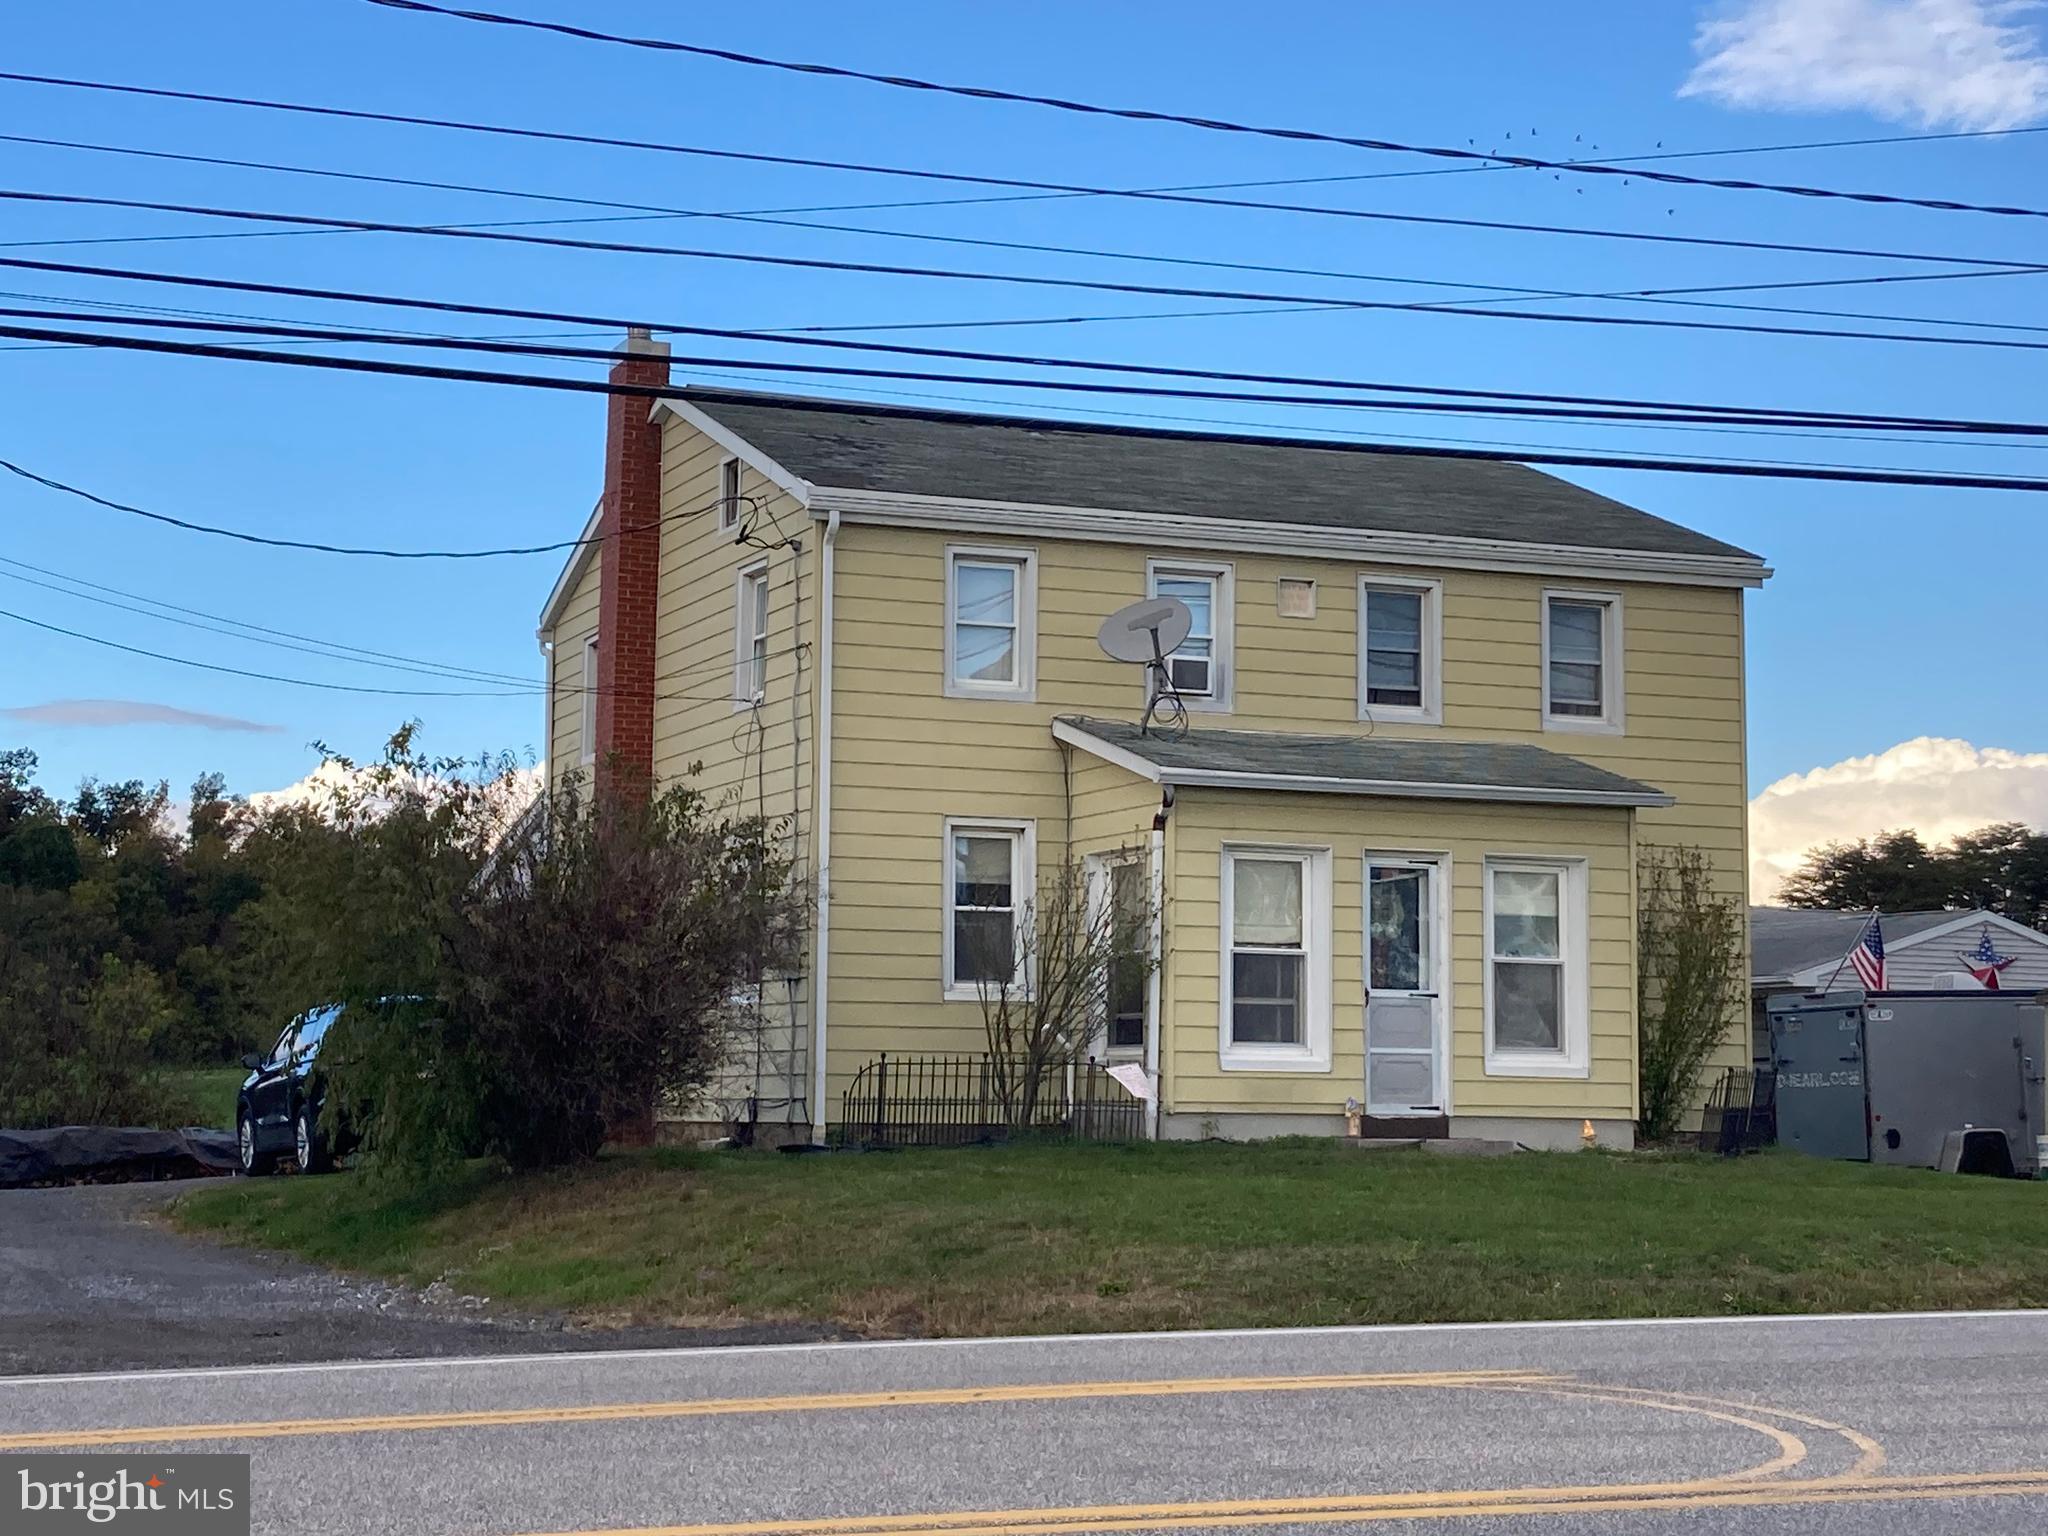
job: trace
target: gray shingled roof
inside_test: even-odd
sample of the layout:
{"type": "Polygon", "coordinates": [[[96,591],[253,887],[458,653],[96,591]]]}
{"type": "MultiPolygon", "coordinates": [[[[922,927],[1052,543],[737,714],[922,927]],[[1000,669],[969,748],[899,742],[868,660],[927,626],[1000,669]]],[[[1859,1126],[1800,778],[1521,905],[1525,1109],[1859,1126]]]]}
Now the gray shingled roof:
{"type": "Polygon", "coordinates": [[[1343,444],[1077,424],[1026,418],[908,409],[776,395],[691,389],[686,399],[796,475],[819,487],[1462,537],[1667,554],[1757,559],[1748,552],[1522,465],[1369,450],[1343,444]]]}
{"type": "MultiPolygon", "coordinates": [[[[1751,906],[1752,974],[1761,977],[1786,976],[1843,957],[1858,938],[1869,913],[1751,906]]],[[[1882,915],[1883,935],[1889,945],[1965,915],[1956,911],[1925,911],[1882,915]]]]}
{"type": "Polygon", "coordinates": [[[1519,743],[1449,741],[1200,729],[1177,736],[1144,732],[1131,722],[1062,716],[1060,724],[1081,735],[1077,745],[1087,750],[1088,738],[1140,758],[1157,769],[1161,782],[1193,785],[1222,778],[1277,775],[1306,781],[1299,788],[1328,792],[1571,803],[1662,805],[1671,799],[1660,790],[1562,754],[1519,743]]]}

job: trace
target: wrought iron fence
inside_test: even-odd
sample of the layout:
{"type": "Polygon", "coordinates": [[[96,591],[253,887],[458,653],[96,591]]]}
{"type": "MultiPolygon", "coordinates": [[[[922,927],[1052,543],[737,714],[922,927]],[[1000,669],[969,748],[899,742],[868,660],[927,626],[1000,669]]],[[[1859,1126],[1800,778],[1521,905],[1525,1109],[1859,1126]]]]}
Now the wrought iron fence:
{"type": "Polygon", "coordinates": [[[1775,1099],[1775,1071],[1769,1067],[1729,1067],[1711,1091],[1702,1117],[1699,1150],[1733,1156],[1773,1145],[1776,1140],[1775,1099]]]}
{"type": "Polygon", "coordinates": [[[1144,1130],[1143,1105],[1095,1061],[1045,1064],[1035,1070],[1027,1063],[989,1055],[899,1055],[885,1053],[862,1067],[846,1091],[835,1139],[842,1144],[874,1147],[955,1146],[1024,1138],[1120,1141],[1141,1139],[1144,1130]]]}

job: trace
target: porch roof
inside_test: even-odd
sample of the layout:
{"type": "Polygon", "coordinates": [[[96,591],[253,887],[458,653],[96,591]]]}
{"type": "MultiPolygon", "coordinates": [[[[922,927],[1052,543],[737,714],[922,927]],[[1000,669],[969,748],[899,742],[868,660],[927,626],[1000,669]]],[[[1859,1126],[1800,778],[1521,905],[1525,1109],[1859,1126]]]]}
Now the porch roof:
{"type": "Polygon", "coordinates": [[[1054,737],[1160,785],[1616,807],[1669,806],[1674,798],[1664,791],[1557,752],[1513,742],[1468,742],[1193,728],[1178,736],[1142,732],[1136,723],[1062,716],[1053,722],[1054,737]]]}

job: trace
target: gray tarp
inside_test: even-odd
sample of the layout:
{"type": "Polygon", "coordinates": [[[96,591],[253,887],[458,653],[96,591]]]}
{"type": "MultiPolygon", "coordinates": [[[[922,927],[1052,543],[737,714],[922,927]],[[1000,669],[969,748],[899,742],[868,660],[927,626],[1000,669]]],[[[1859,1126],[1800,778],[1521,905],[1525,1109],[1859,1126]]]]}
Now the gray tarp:
{"type": "Polygon", "coordinates": [[[233,1171],[238,1166],[234,1136],[229,1132],[200,1129],[170,1130],[84,1126],[35,1130],[0,1130],[0,1189],[47,1183],[102,1182],[207,1176],[233,1171]]]}

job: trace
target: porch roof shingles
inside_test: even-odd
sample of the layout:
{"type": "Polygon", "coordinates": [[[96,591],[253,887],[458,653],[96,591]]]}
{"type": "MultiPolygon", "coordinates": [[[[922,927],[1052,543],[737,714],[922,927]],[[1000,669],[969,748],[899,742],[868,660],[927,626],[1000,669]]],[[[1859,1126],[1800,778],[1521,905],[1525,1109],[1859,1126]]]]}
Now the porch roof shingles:
{"type": "Polygon", "coordinates": [[[1664,791],[1572,757],[1532,745],[1508,742],[1472,742],[1214,729],[1190,730],[1178,736],[1144,732],[1132,722],[1063,716],[1054,723],[1057,737],[1169,785],[1257,788],[1412,797],[1660,807],[1674,802],[1664,791]]]}

